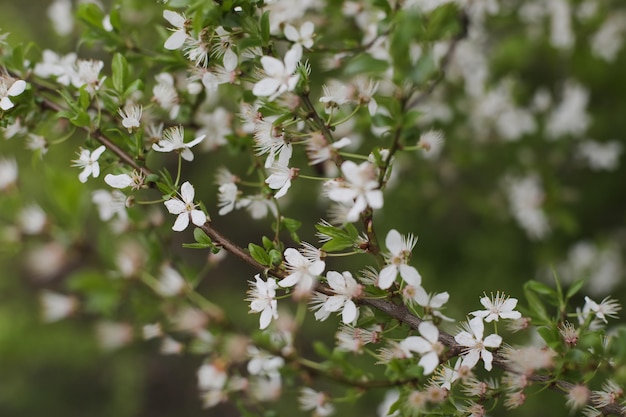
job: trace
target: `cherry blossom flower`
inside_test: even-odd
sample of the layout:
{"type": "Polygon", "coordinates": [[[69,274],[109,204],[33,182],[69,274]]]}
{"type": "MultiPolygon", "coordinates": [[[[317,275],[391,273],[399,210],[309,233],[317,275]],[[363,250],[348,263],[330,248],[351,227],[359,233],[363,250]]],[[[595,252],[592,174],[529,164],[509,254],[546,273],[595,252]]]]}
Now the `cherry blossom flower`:
{"type": "Polygon", "coordinates": [[[180,294],[186,286],[186,282],[179,272],[168,264],[163,264],[160,269],[156,285],[154,289],[158,294],[164,297],[171,297],[180,294]]]}
{"type": "Polygon", "coordinates": [[[302,24],[299,31],[293,26],[287,23],[284,28],[284,34],[286,38],[295,44],[292,47],[300,48],[300,55],[302,52],[302,47],[309,49],[313,46],[314,42],[313,39],[315,26],[312,22],[308,21],[302,24]]]}
{"type": "Polygon", "coordinates": [[[290,168],[279,161],[276,161],[270,168],[271,175],[264,181],[272,189],[277,191],[274,196],[277,199],[283,197],[287,192],[291,185],[291,180],[297,177],[299,169],[295,168],[290,168]]]}
{"type": "Polygon", "coordinates": [[[230,182],[220,185],[219,189],[218,200],[218,205],[219,209],[218,214],[223,215],[230,213],[236,207],[237,199],[239,192],[237,187],[235,183],[230,182]]]}
{"type": "Polygon", "coordinates": [[[281,128],[274,126],[273,122],[276,120],[276,117],[266,117],[256,123],[254,133],[254,137],[256,144],[255,148],[258,155],[268,154],[265,164],[265,168],[270,168],[278,156],[279,161],[287,165],[291,157],[293,150],[292,145],[286,140],[281,128]]]}
{"type": "Polygon", "coordinates": [[[412,292],[412,300],[414,301],[424,309],[423,318],[431,317],[432,318],[437,317],[446,321],[453,321],[455,320],[444,315],[439,311],[449,299],[449,294],[446,292],[428,294],[421,286],[415,287],[408,285],[404,290],[410,289],[412,292]]]}
{"type": "Polygon", "coordinates": [[[250,360],[247,365],[248,372],[252,375],[259,375],[271,377],[280,377],[279,370],[284,366],[284,359],[279,356],[275,356],[261,350],[254,346],[249,346],[247,351],[250,358],[250,360]]]}
{"type": "Polygon", "coordinates": [[[153,100],[162,108],[169,111],[170,118],[175,119],[177,116],[180,109],[178,94],[174,82],[172,75],[168,73],[161,73],[156,76],[157,84],[152,88],[153,96],[153,100]]]}
{"type": "Polygon", "coordinates": [[[174,197],[164,202],[165,205],[169,212],[178,216],[172,228],[175,231],[183,231],[188,227],[190,220],[195,225],[199,227],[203,225],[206,221],[206,216],[203,211],[196,209],[197,206],[194,202],[195,191],[193,186],[188,182],[184,182],[181,187],[180,199],[174,197]]]}
{"type": "Polygon", "coordinates": [[[383,268],[380,273],[378,283],[379,288],[386,289],[390,287],[399,273],[404,281],[415,287],[421,286],[421,276],[415,268],[407,264],[410,257],[411,252],[417,241],[413,235],[402,236],[397,230],[393,229],[388,232],[385,240],[389,253],[385,255],[388,265],[383,268]]]}
{"type": "Polygon", "coordinates": [[[486,295],[480,299],[481,304],[487,309],[485,310],[479,310],[471,312],[470,314],[476,317],[482,318],[486,322],[499,321],[499,318],[508,319],[517,319],[521,318],[521,312],[513,311],[517,304],[517,299],[508,297],[503,293],[497,292],[494,298],[493,293],[492,294],[492,298],[487,297],[486,295]]]}
{"type": "Polygon", "coordinates": [[[73,161],[73,166],[78,167],[83,169],[79,175],[79,179],[81,183],[85,183],[90,175],[91,176],[96,179],[99,176],[100,170],[98,159],[107,148],[103,145],[102,145],[93,151],[82,149],[79,154],[79,159],[73,161]]]}
{"type": "Polygon", "coordinates": [[[245,300],[250,302],[250,313],[261,313],[259,324],[261,330],[262,330],[268,327],[272,319],[278,319],[277,303],[276,296],[276,290],[278,287],[274,278],[268,278],[266,282],[261,279],[258,273],[255,277],[255,282],[250,281],[251,288],[248,292],[249,298],[245,300]]]}
{"type": "Polygon", "coordinates": [[[585,297],[585,304],[583,310],[583,316],[586,317],[591,313],[594,313],[597,318],[601,320],[605,323],[607,323],[607,317],[613,318],[617,318],[617,312],[621,310],[621,307],[617,301],[617,300],[607,297],[600,302],[599,304],[594,301],[588,297],[585,297]]]}
{"type": "Polygon", "coordinates": [[[282,287],[291,287],[297,284],[298,288],[297,292],[300,294],[308,293],[314,286],[317,281],[317,277],[324,271],[325,266],[325,262],[317,258],[310,256],[305,256],[298,250],[291,248],[287,248],[284,252],[285,265],[287,270],[288,276],[277,283],[282,287]]]}
{"type": "Polygon", "coordinates": [[[111,192],[107,190],[95,190],[92,194],[92,202],[97,205],[99,216],[102,221],[109,221],[116,215],[124,224],[128,219],[126,208],[127,197],[120,190],[114,190],[111,192]]]}
{"type": "Polygon", "coordinates": [[[222,26],[219,26],[215,29],[215,33],[221,42],[215,44],[212,50],[212,55],[218,58],[222,58],[223,67],[224,67],[226,71],[231,72],[237,68],[238,62],[238,57],[233,48],[233,42],[229,32],[225,30],[222,26]]]}
{"type": "Polygon", "coordinates": [[[18,167],[17,163],[14,158],[0,158],[0,190],[6,190],[10,188],[17,182],[18,174],[18,167]]]}
{"type": "Polygon", "coordinates": [[[351,161],[344,161],[341,166],[341,170],[346,181],[338,180],[326,182],[328,188],[328,197],[332,200],[336,202],[352,205],[346,217],[346,221],[353,222],[358,220],[361,212],[369,206],[374,209],[382,208],[383,204],[383,195],[378,183],[374,166],[372,163],[366,161],[358,165],[351,161]]]}
{"type": "Polygon", "coordinates": [[[126,105],[123,110],[121,109],[118,110],[119,115],[122,117],[122,124],[128,131],[130,133],[134,130],[140,127],[140,121],[142,114],[142,106],[132,105],[126,105]]]}
{"type": "Polygon", "coordinates": [[[300,390],[299,402],[301,410],[307,411],[308,410],[314,410],[314,414],[319,417],[326,417],[332,415],[335,410],[333,405],[329,402],[329,398],[327,394],[313,390],[313,388],[305,387],[300,390]]]}
{"type": "Polygon", "coordinates": [[[460,345],[464,347],[462,365],[472,368],[477,364],[481,357],[483,360],[485,369],[489,372],[492,368],[493,354],[487,348],[498,348],[502,342],[502,337],[496,334],[492,334],[483,339],[484,329],[484,324],[482,318],[476,316],[465,325],[465,330],[458,333],[455,337],[455,341],[460,345]]]}
{"type": "Polygon", "coordinates": [[[169,29],[173,32],[164,43],[164,47],[169,50],[174,50],[178,49],[183,46],[184,43],[188,36],[185,27],[187,20],[185,16],[170,10],[163,10],[163,17],[175,28],[169,29]]]}
{"type": "Polygon", "coordinates": [[[223,392],[228,378],[226,371],[222,363],[215,361],[217,362],[211,364],[205,363],[198,369],[197,373],[198,387],[202,394],[203,405],[206,407],[212,407],[216,405],[220,402],[226,399],[225,393],[223,392]]]}
{"type": "Polygon", "coordinates": [[[316,165],[324,162],[336,156],[338,152],[338,150],[351,144],[351,140],[349,138],[345,137],[333,143],[329,144],[324,135],[318,132],[314,132],[307,141],[307,149],[306,149],[310,165],[316,165]]]}
{"type": "Polygon", "coordinates": [[[294,74],[298,63],[301,58],[301,50],[297,49],[292,49],[287,52],[283,61],[270,56],[264,56],[260,59],[267,77],[262,79],[255,84],[252,91],[255,96],[260,97],[268,97],[268,100],[272,101],[277,97],[285,92],[294,90],[299,80],[299,74],[294,74]]]}
{"type": "MultiPolygon", "coordinates": [[[[328,317],[328,313],[333,312],[342,311],[342,320],[344,324],[348,324],[353,323],[357,320],[359,311],[353,300],[361,295],[363,289],[352,276],[350,272],[346,271],[342,273],[334,271],[329,271],[326,276],[329,285],[335,293],[335,295],[325,297],[324,302],[319,306],[325,313],[320,313],[319,319],[322,320],[328,317]]],[[[318,318],[317,312],[315,317],[318,318]]]]}
{"type": "Polygon", "coordinates": [[[43,232],[48,222],[46,214],[40,206],[36,204],[30,204],[22,209],[19,214],[17,221],[20,227],[20,229],[24,234],[31,235],[36,235],[43,232]]]}
{"type": "Polygon", "coordinates": [[[444,140],[443,132],[436,130],[429,130],[429,131],[422,133],[416,147],[423,149],[424,153],[424,158],[433,160],[437,159],[441,152],[443,148],[444,140]]]}
{"type": "Polygon", "coordinates": [[[422,366],[424,375],[430,375],[439,364],[439,356],[443,351],[444,347],[438,340],[439,330],[432,322],[424,321],[420,323],[418,329],[421,335],[422,336],[410,336],[400,342],[401,346],[407,350],[419,353],[421,357],[418,365],[422,366]]]}
{"type": "Polygon", "coordinates": [[[93,94],[100,88],[106,77],[99,77],[100,72],[104,66],[104,62],[97,60],[82,60],[80,59],[76,61],[76,72],[72,76],[71,82],[74,87],[79,88],[85,86],[88,93],[93,94]]]}
{"type": "Polygon", "coordinates": [[[163,137],[159,142],[152,145],[152,149],[159,152],[166,152],[179,151],[183,159],[190,161],[194,160],[194,155],[190,149],[192,147],[201,142],[207,135],[202,135],[196,138],[192,141],[188,143],[184,143],[184,130],[182,126],[177,126],[175,127],[170,127],[163,132],[163,137]]]}
{"type": "Polygon", "coordinates": [[[70,316],[76,309],[78,305],[77,299],[75,297],[69,296],[46,290],[44,290],[40,295],[39,299],[42,310],[42,315],[45,322],[54,322],[70,316]]]}
{"type": "Polygon", "coordinates": [[[26,82],[23,80],[15,80],[7,75],[0,75],[0,109],[4,111],[8,110],[14,107],[14,103],[11,101],[10,97],[14,97],[19,95],[23,93],[26,87],[26,82]]]}

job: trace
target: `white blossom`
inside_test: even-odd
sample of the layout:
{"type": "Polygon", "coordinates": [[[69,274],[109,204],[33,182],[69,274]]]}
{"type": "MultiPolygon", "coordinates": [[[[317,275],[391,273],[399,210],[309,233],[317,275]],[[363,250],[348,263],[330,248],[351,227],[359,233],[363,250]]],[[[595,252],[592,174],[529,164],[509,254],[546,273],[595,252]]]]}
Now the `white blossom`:
{"type": "Polygon", "coordinates": [[[156,76],[157,84],[152,88],[153,96],[153,100],[162,108],[169,111],[170,118],[175,119],[177,116],[180,109],[178,94],[174,82],[172,75],[168,73],[161,73],[156,76]]]}
{"type": "Polygon", "coordinates": [[[288,275],[277,283],[282,287],[291,287],[297,284],[298,288],[297,292],[301,294],[306,293],[313,289],[318,277],[324,270],[326,263],[318,258],[304,256],[300,251],[292,248],[287,248],[284,252],[285,265],[288,275]]]}
{"type": "Polygon", "coordinates": [[[298,63],[301,57],[301,50],[297,49],[292,49],[287,52],[283,61],[270,56],[262,56],[261,61],[266,77],[257,82],[254,86],[252,91],[255,96],[260,97],[267,97],[271,101],[285,92],[294,90],[299,80],[299,74],[294,74],[298,63]]]}
{"type": "Polygon", "coordinates": [[[258,155],[268,154],[265,164],[265,168],[270,168],[276,159],[285,165],[287,165],[291,157],[293,150],[292,145],[286,140],[285,136],[280,127],[276,127],[273,123],[277,117],[266,117],[256,123],[254,133],[254,137],[256,144],[255,148],[258,155]]]}
{"type": "Polygon", "coordinates": [[[135,170],[130,174],[109,174],[105,175],[104,180],[108,185],[114,188],[122,189],[126,188],[130,186],[132,189],[137,190],[143,187],[145,179],[144,174],[135,170]]]}
{"type": "Polygon", "coordinates": [[[462,365],[473,368],[482,357],[485,369],[489,372],[492,368],[493,354],[486,348],[495,348],[499,347],[502,341],[502,337],[496,334],[492,334],[483,339],[484,329],[484,324],[482,318],[476,317],[468,321],[465,330],[458,333],[455,337],[455,341],[460,345],[464,347],[462,355],[463,359],[462,365]]]}
{"type": "Polygon", "coordinates": [[[171,297],[180,294],[186,286],[186,282],[179,272],[168,264],[163,264],[160,269],[156,284],[154,290],[160,295],[164,297],[171,297]]]}
{"type": "Polygon", "coordinates": [[[172,228],[175,231],[182,231],[186,229],[190,221],[195,225],[199,227],[203,225],[206,221],[206,216],[202,210],[196,209],[196,205],[194,202],[195,191],[193,186],[188,182],[184,182],[181,187],[180,198],[181,199],[174,197],[164,202],[165,205],[170,214],[174,214],[178,216],[172,228]]]}
{"type": "Polygon", "coordinates": [[[334,271],[329,271],[326,275],[327,282],[335,294],[326,298],[321,308],[327,312],[336,312],[341,310],[342,314],[342,320],[344,324],[354,323],[357,319],[359,314],[358,308],[353,300],[359,297],[362,292],[362,287],[352,276],[350,272],[346,271],[342,273],[334,271]]]}
{"type": "Polygon", "coordinates": [[[0,190],[6,190],[13,186],[17,182],[18,176],[18,167],[17,163],[14,158],[0,158],[0,190]]]}
{"type": "Polygon", "coordinates": [[[255,277],[255,282],[250,281],[251,289],[248,291],[249,297],[245,300],[250,302],[250,313],[261,313],[259,324],[260,329],[262,330],[268,327],[272,319],[278,319],[277,303],[276,296],[276,290],[278,287],[274,278],[268,278],[266,282],[261,279],[258,273],[255,277]]]}
{"type": "Polygon", "coordinates": [[[503,293],[497,292],[494,297],[493,293],[491,298],[487,297],[486,295],[480,299],[480,302],[487,310],[479,310],[471,312],[470,314],[476,317],[482,318],[486,322],[499,321],[499,318],[508,319],[517,319],[521,318],[521,313],[517,311],[513,311],[517,304],[518,300],[507,296],[503,293]]]}
{"type": "Polygon", "coordinates": [[[6,111],[14,107],[14,103],[11,101],[10,97],[14,97],[19,95],[23,93],[26,87],[26,82],[23,80],[16,80],[12,78],[7,75],[0,75],[0,110],[6,111]]]}
{"type": "Polygon", "coordinates": [[[325,393],[316,391],[308,387],[303,387],[300,391],[300,395],[298,399],[301,410],[307,411],[308,410],[313,410],[315,415],[319,417],[326,417],[332,415],[335,410],[333,405],[329,402],[329,398],[325,393]]]}
{"type": "Polygon", "coordinates": [[[189,143],[184,143],[184,130],[182,126],[176,126],[166,129],[163,133],[163,138],[156,143],[152,145],[152,149],[159,152],[168,152],[177,151],[181,153],[182,158],[188,161],[192,161],[194,159],[194,155],[190,148],[191,148],[201,142],[207,135],[202,135],[197,137],[189,143]]]}
{"type": "Polygon", "coordinates": [[[341,170],[346,181],[339,180],[327,182],[328,192],[328,197],[332,200],[336,202],[352,205],[346,217],[346,221],[353,222],[358,220],[360,215],[368,206],[374,209],[382,208],[383,204],[383,195],[378,182],[375,169],[373,164],[369,162],[364,162],[359,165],[351,161],[344,161],[341,166],[341,170]]]}
{"type": "Polygon", "coordinates": [[[43,320],[47,322],[54,322],[60,320],[69,316],[77,309],[78,303],[75,297],[69,296],[46,290],[41,292],[39,299],[42,311],[43,320]]]}
{"type": "Polygon", "coordinates": [[[36,204],[30,204],[21,210],[18,217],[18,222],[23,233],[30,235],[35,235],[41,233],[44,229],[47,223],[47,218],[46,214],[40,206],[36,204]]]}
{"type": "Polygon", "coordinates": [[[270,168],[271,175],[264,182],[272,189],[277,191],[274,196],[277,199],[283,197],[287,192],[291,185],[291,180],[297,176],[298,170],[297,168],[290,168],[279,161],[276,161],[270,168]]]}
{"type": "Polygon", "coordinates": [[[623,144],[617,141],[600,142],[589,140],[580,143],[576,149],[578,157],[586,162],[591,169],[597,171],[612,171],[618,168],[619,164],[619,159],[623,150],[623,144]]]}
{"type": "Polygon", "coordinates": [[[111,192],[107,190],[95,190],[92,194],[92,202],[97,205],[99,216],[102,221],[110,221],[116,214],[122,223],[126,223],[128,216],[126,209],[127,196],[118,190],[114,190],[111,192]]]}
{"type": "Polygon", "coordinates": [[[85,183],[90,175],[91,176],[96,179],[99,176],[100,170],[98,159],[107,148],[103,145],[102,145],[93,151],[90,151],[85,149],[81,149],[78,160],[73,160],[73,165],[71,166],[82,168],[82,171],[79,175],[79,179],[81,183],[85,183]]]}
{"type": "Polygon", "coordinates": [[[123,110],[118,108],[118,112],[122,119],[122,124],[128,131],[130,133],[134,130],[140,128],[140,121],[142,114],[142,106],[132,105],[126,105],[123,110]]]}
{"type": "Polygon", "coordinates": [[[621,309],[621,307],[617,301],[617,300],[607,297],[599,303],[597,303],[588,297],[585,297],[585,304],[583,310],[583,316],[586,317],[592,313],[599,319],[606,323],[607,323],[607,317],[614,318],[618,318],[617,314],[621,309]]]}
{"type": "Polygon", "coordinates": [[[407,264],[411,254],[411,252],[417,241],[413,235],[402,236],[397,230],[393,229],[388,232],[385,242],[389,253],[385,255],[387,264],[380,272],[378,283],[379,288],[386,289],[392,285],[399,273],[404,281],[415,287],[421,286],[421,276],[415,268],[407,264]]]}
{"type": "Polygon", "coordinates": [[[422,336],[410,336],[401,341],[400,344],[406,350],[419,353],[421,357],[418,365],[422,366],[424,371],[424,375],[430,375],[439,364],[439,356],[443,351],[444,347],[438,340],[439,330],[432,322],[424,321],[419,324],[418,329],[422,336]]]}

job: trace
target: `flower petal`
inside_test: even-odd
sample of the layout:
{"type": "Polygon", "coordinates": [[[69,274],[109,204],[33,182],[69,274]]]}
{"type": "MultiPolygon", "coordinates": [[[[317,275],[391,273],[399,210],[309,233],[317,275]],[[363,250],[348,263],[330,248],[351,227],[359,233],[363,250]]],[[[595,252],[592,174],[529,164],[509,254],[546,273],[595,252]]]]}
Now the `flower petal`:
{"type": "Polygon", "coordinates": [[[206,221],[206,216],[203,211],[199,210],[192,210],[190,214],[192,223],[198,227],[203,226],[206,221]]]}
{"type": "Polygon", "coordinates": [[[403,250],[402,238],[401,234],[397,230],[393,229],[388,232],[386,237],[385,242],[387,248],[392,254],[398,256],[403,250]]]}
{"type": "Polygon", "coordinates": [[[164,48],[170,50],[176,50],[180,48],[184,43],[187,38],[187,34],[183,29],[179,29],[171,34],[164,44],[164,48]]]}
{"type": "Polygon", "coordinates": [[[388,289],[392,285],[396,278],[397,274],[397,269],[395,265],[389,265],[384,268],[380,272],[378,280],[378,284],[379,288],[384,289],[388,289]]]}
{"type": "Polygon", "coordinates": [[[180,214],[179,214],[172,228],[172,230],[177,231],[182,231],[186,229],[189,223],[189,217],[188,213],[184,212],[180,214]]]}
{"type": "Polygon", "coordinates": [[[195,194],[195,191],[193,186],[187,181],[181,185],[181,196],[183,201],[188,204],[193,202],[195,194]]]}
{"type": "Polygon", "coordinates": [[[165,205],[167,209],[170,214],[179,214],[185,212],[185,205],[181,200],[174,198],[164,202],[165,205]]]}
{"type": "Polygon", "coordinates": [[[402,263],[399,267],[399,271],[404,281],[411,285],[418,288],[421,284],[421,276],[417,270],[413,267],[402,263]]]}

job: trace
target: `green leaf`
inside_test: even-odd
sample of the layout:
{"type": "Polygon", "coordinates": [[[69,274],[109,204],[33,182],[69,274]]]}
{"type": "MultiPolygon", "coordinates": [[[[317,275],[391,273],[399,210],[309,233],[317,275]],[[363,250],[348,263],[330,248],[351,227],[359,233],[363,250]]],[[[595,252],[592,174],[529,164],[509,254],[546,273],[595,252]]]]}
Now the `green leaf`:
{"type": "Polygon", "coordinates": [[[555,349],[559,349],[561,346],[561,341],[559,333],[557,329],[551,326],[550,327],[544,326],[538,328],[537,331],[549,347],[555,349]]]}
{"type": "Polygon", "coordinates": [[[528,284],[535,281],[529,281],[524,285],[524,289],[525,297],[529,307],[531,317],[538,319],[542,323],[549,323],[550,321],[546,310],[543,304],[537,295],[530,289],[528,284]]]}
{"type": "Polygon", "coordinates": [[[270,30],[269,11],[267,11],[262,14],[260,25],[261,27],[261,38],[263,42],[264,45],[267,45],[269,43],[270,35],[270,30]]]}
{"type": "Polygon", "coordinates": [[[119,93],[125,93],[127,80],[129,79],[129,72],[128,63],[124,56],[120,53],[116,53],[113,57],[112,64],[112,81],[114,89],[119,93]]]}
{"type": "Polygon", "coordinates": [[[199,228],[195,228],[193,233],[194,235],[194,239],[199,243],[210,245],[214,244],[213,243],[210,237],[205,233],[203,229],[199,228]]]}
{"type": "Polygon", "coordinates": [[[573,283],[568,290],[566,294],[566,301],[568,300],[577,293],[582,288],[586,281],[586,278],[581,278],[573,283]]]}
{"type": "Polygon", "coordinates": [[[296,232],[298,231],[302,224],[303,223],[295,219],[283,217],[282,219],[282,223],[288,231],[293,240],[297,243],[300,243],[300,239],[296,232]]]}
{"type": "Polygon", "coordinates": [[[270,261],[270,257],[266,251],[262,247],[252,243],[249,243],[248,248],[250,254],[256,261],[262,265],[266,266],[270,266],[271,262],[270,261]]]}

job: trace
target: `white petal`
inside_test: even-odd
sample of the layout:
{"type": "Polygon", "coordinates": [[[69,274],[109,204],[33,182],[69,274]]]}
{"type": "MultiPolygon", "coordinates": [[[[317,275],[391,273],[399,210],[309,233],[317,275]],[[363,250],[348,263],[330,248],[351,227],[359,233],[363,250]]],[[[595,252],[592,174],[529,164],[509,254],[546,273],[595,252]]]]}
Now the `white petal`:
{"type": "Polygon", "coordinates": [[[397,274],[397,268],[393,265],[388,265],[380,272],[378,280],[378,284],[379,288],[383,289],[387,289],[392,285],[396,278],[397,274]]]}
{"type": "Polygon", "coordinates": [[[173,26],[177,28],[183,28],[185,23],[185,18],[181,15],[180,14],[170,10],[164,10],[163,13],[163,17],[173,26]]]}
{"type": "Polygon", "coordinates": [[[279,286],[285,288],[290,287],[296,284],[299,280],[301,274],[297,273],[293,273],[288,276],[280,281],[278,283],[279,286]]]}
{"type": "Polygon", "coordinates": [[[228,48],[225,52],[223,58],[223,65],[225,69],[229,72],[230,72],[234,71],[237,67],[238,63],[238,58],[236,53],[230,48],[228,48]]]}
{"type": "Polygon", "coordinates": [[[431,307],[435,308],[439,308],[445,304],[449,299],[449,295],[447,292],[443,292],[437,294],[432,298],[430,303],[431,307]]]}
{"type": "Polygon", "coordinates": [[[201,135],[185,145],[185,147],[190,148],[198,144],[204,140],[206,136],[207,135],[201,135]]]}
{"type": "Polygon", "coordinates": [[[191,220],[194,225],[199,226],[203,226],[206,221],[206,216],[203,211],[199,210],[192,210],[191,213],[191,220]]]}
{"type": "Polygon", "coordinates": [[[402,236],[397,230],[393,229],[388,232],[385,241],[388,250],[394,255],[399,255],[402,251],[404,249],[402,243],[402,236]]]}
{"type": "Polygon", "coordinates": [[[177,231],[182,231],[186,229],[189,223],[189,217],[188,213],[184,212],[180,214],[179,214],[172,228],[172,230],[177,231]]]}
{"type": "Polygon", "coordinates": [[[300,32],[303,38],[308,38],[313,34],[314,30],[315,27],[313,23],[309,21],[305,21],[300,28],[300,32]]]}
{"type": "Polygon", "coordinates": [[[402,347],[409,350],[422,354],[428,352],[432,350],[432,345],[428,341],[423,338],[419,336],[409,336],[401,342],[402,347]]]}
{"type": "Polygon", "coordinates": [[[329,311],[333,312],[337,311],[344,305],[345,301],[345,297],[336,295],[332,296],[330,296],[324,304],[324,308],[329,311]]]}
{"type": "Polygon", "coordinates": [[[270,96],[276,92],[280,86],[281,82],[279,80],[272,78],[264,78],[255,84],[252,91],[255,96],[260,97],[270,96]]]}
{"type": "Polygon", "coordinates": [[[483,342],[484,346],[495,348],[499,347],[502,342],[502,337],[498,335],[494,334],[487,336],[483,342]]]}
{"type": "Polygon", "coordinates": [[[125,188],[129,186],[133,183],[133,179],[127,174],[121,174],[115,175],[111,174],[107,174],[104,178],[105,183],[112,187],[121,189],[125,188]]]}
{"type": "Polygon", "coordinates": [[[106,149],[107,148],[103,145],[100,146],[91,153],[91,159],[93,160],[97,160],[106,149]]]}
{"type": "Polygon", "coordinates": [[[263,56],[261,59],[261,63],[266,74],[272,78],[277,77],[283,76],[285,72],[285,67],[283,62],[273,57],[267,56],[263,56]]]}
{"type": "Polygon", "coordinates": [[[296,44],[286,53],[284,58],[285,64],[284,68],[286,73],[291,74],[295,71],[296,67],[302,56],[302,49],[301,45],[296,44]]]}
{"type": "Polygon", "coordinates": [[[313,275],[319,275],[324,271],[325,267],[325,262],[320,260],[317,260],[312,263],[308,268],[308,272],[313,275]]]}
{"type": "Polygon", "coordinates": [[[384,203],[383,194],[381,190],[369,190],[371,191],[367,191],[366,196],[368,204],[371,208],[376,209],[382,208],[384,203]]]}
{"type": "Polygon", "coordinates": [[[181,194],[182,200],[186,203],[193,203],[195,192],[194,187],[187,181],[181,185],[181,194]]]}
{"type": "Polygon", "coordinates": [[[404,281],[411,285],[418,288],[421,284],[421,276],[415,268],[409,265],[401,264],[399,268],[400,273],[404,281]]]}
{"type": "Polygon", "coordinates": [[[297,266],[302,264],[307,261],[306,260],[302,254],[300,252],[293,248],[287,248],[284,252],[284,258],[287,263],[292,266],[297,266]]]}
{"type": "Polygon", "coordinates": [[[96,161],[95,163],[93,163],[91,167],[92,175],[93,178],[97,178],[99,176],[100,170],[99,165],[96,161]]]}
{"type": "Polygon", "coordinates": [[[16,80],[12,85],[6,93],[10,96],[16,96],[20,94],[24,91],[26,86],[26,82],[23,80],[16,80]]]}
{"type": "Polygon", "coordinates": [[[469,368],[473,368],[478,362],[480,358],[480,352],[474,349],[469,351],[468,354],[463,357],[462,365],[464,366],[468,366],[469,368]]]}
{"type": "Polygon", "coordinates": [[[293,42],[297,42],[300,36],[296,28],[289,24],[286,24],[283,32],[284,32],[285,37],[289,40],[293,42]]]}
{"type": "Polygon", "coordinates": [[[10,97],[4,96],[0,101],[0,109],[5,110],[5,111],[10,109],[14,107],[14,105],[10,99],[8,98],[10,97]]]}
{"type": "Polygon", "coordinates": [[[478,340],[482,340],[484,332],[484,324],[482,319],[478,317],[475,317],[469,321],[470,328],[471,328],[473,332],[476,339],[478,340]]]}
{"type": "Polygon", "coordinates": [[[342,313],[342,320],[344,324],[349,324],[354,322],[357,318],[358,314],[358,310],[355,304],[352,300],[348,300],[345,304],[342,313]]]}
{"type": "Polygon", "coordinates": [[[187,161],[193,161],[194,157],[194,156],[193,152],[189,149],[185,147],[186,148],[182,148],[181,155],[182,158],[187,161]]]}
{"type": "Polygon", "coordinates": [[[514,310],[517,304],[518,300],[514,298],[509,298],[502,304],[501,311],[510,311],[514,310]]]}
{"type": "Polygon", "coordinates": [[[435,370],[439,363],[438,355],[434,352],[430,352],[422,357],[419,362],[418,365],[422,366],[423,368],[424,375],[429,375],[435,370]]]}
{"type": "Polygon", "coordinates": [[[79,180],[81,183],[85,183],[91,173],[91,168],[89,167],[85,167],[81,173],[79,175],[79,180]]]}
{"type": "Polygon", "coordinates": [[[345,280],[343,276],[343,275],[338,272],[334,271],[329,271],[326,276],[328,283],[332,289],[336,292],[341,290],[341,289],[345,288],[345,280]]]}
{"type": "Polygon", "coordinates": [[[172,50],[176,50],[180,48],[184,43],[187,38],[187,35],[184,30],[180,29],[172,33],[166,41],[164,45],[165,49],[172,50]]]}
{"type": "Polygon", "coordinates": [[[262,312],[260,316],[260,330],[262,330],[268,327],[271,322],[272,316],[272,312],[270,308],[265,308],[262,312]]]}
{"type": "Polygon", "coordinates": [[[427,340],[431,343],[437,342],[439,334],[439,330],[433,323],[428,321],[424,321],[419,325],[418,329],[421,335],[427,340]]]}
{"type": "Polygon", "coordinates": [[[469,347],[474,347],[476,343],[476,339],[466,331],[461,332],[455,336],[455,341],[462,346],[469,347]]]}
{"type": "Polygon", "coordinates": [[[512,311],[510,312],[504,312],[500,314],[501,317],[507,319],[517,319],[521,318],[521,313],[516,311],[512,311]]]}
{"type": "Polygon", "coordinates": [[[493,357],[492,353],[484,349],[483,349],[481,353],[482,354],[482,358],[484,362],[484,366],[487,371],[490,371],[492,368],[492,363],[493,357]]]}
{"type": "Polygon", "coordinates": [[[185,208],[185,203],[175,198],[173,198],[169,200],[164,202],[165,205],[169,213],[174,214],[179,214],[185,212],[186,206],[185,208]]]}

